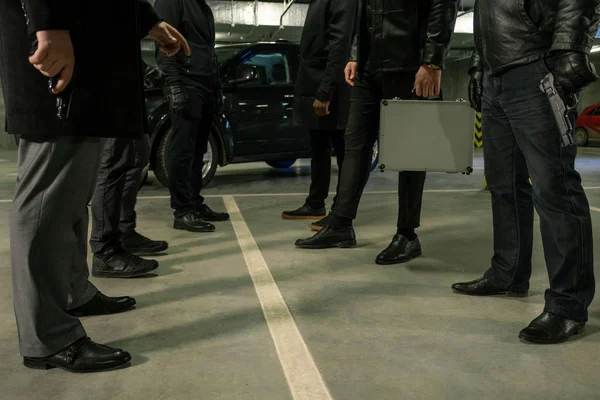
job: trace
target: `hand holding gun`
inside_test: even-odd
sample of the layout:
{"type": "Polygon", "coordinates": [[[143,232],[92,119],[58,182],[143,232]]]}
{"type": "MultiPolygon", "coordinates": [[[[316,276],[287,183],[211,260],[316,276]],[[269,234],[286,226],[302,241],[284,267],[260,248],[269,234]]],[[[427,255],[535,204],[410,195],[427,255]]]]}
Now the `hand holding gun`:
{"type": "Polygon", "coordinates": [[[560,95],[556,88],[553,73],[548,73],[542,80],[540,84],[540,90],[546,94],[549,100],[553,114],[560,132],[561,143],[562,147],[568,147],[574,145],[573,132],[573,125],[569,116],[570,111],[577,107],[578,100],[576,95],[573,94],[569,96],[572,101],[572,104],[566,106],[560,95]]]}

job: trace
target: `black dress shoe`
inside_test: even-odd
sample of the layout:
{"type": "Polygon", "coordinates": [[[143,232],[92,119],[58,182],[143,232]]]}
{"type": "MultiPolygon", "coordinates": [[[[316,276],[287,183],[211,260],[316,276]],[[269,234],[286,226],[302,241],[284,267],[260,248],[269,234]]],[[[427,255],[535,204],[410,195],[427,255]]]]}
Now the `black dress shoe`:
{"type": "Polygon", "coordinates": [[[216,228],[213,224],[205,221],[198,212],[192,212],[180,217],[176,217],[174,221],[174,229],[185,230],[191,232],[214,232],[216,228]]]}
{"type": "Polygon", "coordinates": [[[403,263],[415,258],[421,256],[422,252],[421,245],[417,236],[413,241],[409,241],[404,235],[395,235],[390,245],[377,256],[376,260],[376,264],[383,265],[389,265],[403,263]]]}
{"type": "Polygon", "coordinates": [[[129,278],[146,275],[150,272],[158,268],[159,265],[157,261],[144,259],[127,252],[121,249],[112,249],[107,252],[95,254],[93,258],[92,274],[94,277],[111,278],[129,278]]]}
{"type": "Polygon", "coordinates": [[[525,341],[541,344],[555,344],[565,342],[572,336],[583,333],[585,328],[585,323],[578,322],[570,320],[549,312],[543,312],[540,316],[535,319],[524,329],[519,333],[519,338],[525,341]]]}
{"type": "Polygon", "coordinates": [[[112,314],[123,312],[131,309],[135,306],[136,302],[134,298],[126,296],[118,297],[109,297],[98,291],[95,296],[88,302],[76,308],[66,311],[71,315],[79,317],[88,316],[112,314]]]}
{"type": "Polygon", "coordinates": [[[123,350],[113,348],[95,343],[86,336],[56,354],[45,358],[36,358],[24,357],[24,365],[29,368],[38,369],[45,369],[60,368],[70,372],[98,372],[127,367],[132,358],[130,354],[123,350]]]}
{"type": "Polygon", "coordinates": [[[206,204],[203,204],[196,209],[200,216],[204,221],[210,221],[214,222],[223,221],[229,220],[230,218],[229,214],[224,212],[216,212],[209,208],[206,204]]]}
{"type": "Polygon", "coordinates": [[[460,294],[480,296],[505,295],[509,297],[525,297],[528,295],[528,291],[511,291],[496,284],[489,280],[485,276],[473,281],[461,283],[456,283],[452,285],[453,291],[460,294]]]}
{"type": "Polygon", "coordinates": [[[352,227],[334,228],[328,225],[312,237],[307,239],[298,239],[295,244],[297,248],[310,249],[343,248],[352,248],[356,246],[356,241],[354,229],[352,227]]]}
{"type": "Polygon", "coordinates": [[[314,209],[306,204],[301,207],[295,210],[289,211],[285,211],[281,214],[283,219],[294,220],[304,220],[308,219],[313,220],[317,220],[321,219],[326,216],[326,209],[324,208],[314,209]]]}
{"type": "Polygon", "coordinates": [[[132,232],[123,234],[120,240],[122,248],[127,252],[134,254],[153,254],[160,253],[168,249],[168,243],[165,241],[154,241],[134,231],[132,232]]]}

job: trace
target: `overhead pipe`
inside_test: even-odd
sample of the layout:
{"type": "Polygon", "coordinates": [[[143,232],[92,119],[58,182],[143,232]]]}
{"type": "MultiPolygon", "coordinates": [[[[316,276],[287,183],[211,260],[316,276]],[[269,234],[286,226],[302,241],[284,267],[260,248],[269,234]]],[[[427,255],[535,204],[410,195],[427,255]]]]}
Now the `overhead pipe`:
{"type": "MultiPolygon", "coordinates": [[[[290,1],[282,13],[280,17],[280,22],[278,30],[272,35],[271,40],[274,40],[277,36],[281,30],[285,29],[283,22],[285,16],[297,0],[290,0],[290,1]]],[[[284,0],[284,6],[286,2],[285,0],[284,0]]]]}

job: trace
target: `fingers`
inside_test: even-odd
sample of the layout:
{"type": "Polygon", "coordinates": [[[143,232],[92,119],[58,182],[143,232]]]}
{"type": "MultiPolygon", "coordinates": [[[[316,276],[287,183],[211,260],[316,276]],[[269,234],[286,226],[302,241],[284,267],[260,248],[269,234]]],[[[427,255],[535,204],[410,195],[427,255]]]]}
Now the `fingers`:
{"type": "Polygon", "coordinates": [[[418,97],[422,97],[423,95],[423,89],[422,85],[420,81],[416,81],[415,84],[414,89],[413,89],[415,93],[418,97]]]}
{"type": "Polygon", "coordinates": [[[172,44],[162,45],[160,46],[160,50],[166,55],[170,57],[178,53],[181,48],[180,44],[178,43],[174,43],[176,44],[172,44]]]}
{"type": "Polygon", "coordinates": [[[71,81],[72,77],[73,77],[74,65],[68,63],[60,73],[56,84],[53,90],[53,94],[58,94],[65,90],[71,81]]]}
{"type": "Polygon", "coordinates": [[[178,30],[167,24],[165,28],[166,33],[169,41],[173,42],[178,44],[177,52],[182,47],[186,56],[191,56],[191,50],[189,45],[187,41],[184,37],[178,30]]]}
{"type": "Polygon", "coordinates": [[[39,45],[38,49],[36,51],[33,55],[29,57],[29,62],[34,65],[38,64],[42,64],[46,59],[48,56],[48,47],[44,45],[39,45]]]}

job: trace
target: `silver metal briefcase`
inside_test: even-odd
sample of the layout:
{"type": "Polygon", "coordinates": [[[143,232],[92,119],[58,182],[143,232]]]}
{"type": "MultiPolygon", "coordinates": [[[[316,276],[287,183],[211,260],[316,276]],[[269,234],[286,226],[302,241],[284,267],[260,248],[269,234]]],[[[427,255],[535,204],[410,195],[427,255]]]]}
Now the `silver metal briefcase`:
{"type": "Polygon", "coordinates": [[[379,148],[380,155],[379,164],[381,170],[388,169],[396,171],[426,171],[470,174],[473,170],[473,143],[475,112],[466,101],[431,101],[409,100],[383,100],[381,106],[379,148]]]}

